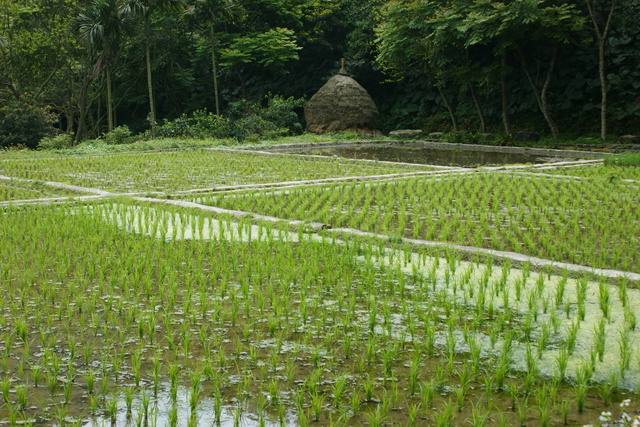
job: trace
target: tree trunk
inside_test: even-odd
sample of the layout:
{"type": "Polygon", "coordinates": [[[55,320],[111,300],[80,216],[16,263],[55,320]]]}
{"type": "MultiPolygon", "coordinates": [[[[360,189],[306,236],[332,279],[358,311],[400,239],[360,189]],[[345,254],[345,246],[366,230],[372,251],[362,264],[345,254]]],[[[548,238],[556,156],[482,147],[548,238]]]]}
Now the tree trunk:
{"type": "Polygon", "coordinates": [[[476,92],[473,86],[474,85],[470,85],[470,93],[478,114],[481,125],[481,130],[484,134],[485,133],[487,132],[486,123],[484,112],[478,100],[476,92]]]}
{"type": "Polygon", "coordinates": [[[606,73],[605,60],[605,51],[606,43],[611,27],[611,23],[617,4],[617,0],[611,0],[611,5],[607,15],[606,21],[603,29],[598,22],[598,17],[596,11],[596,7],[593,0],[586,0],[587,7],[592,21],[598,42],[599,74],[601,89],[601,138],[603,142],[607,140],[607,94],[608,94],[606,73]]]}
{"type": "Polygon", "coordinates": [[[559,130],[549,110],[547,98],[548,91],[557,58],[557,43],[552,43],[552,51],[548,71],[542,88],[539,94],[536,82],[531,75],[526,66],[526,63],[524,55],[519,49],[517,54],[520,56],[521,64],[523,70],[533,90],[535,98],[544,117],[550,129],[554,139],[558,139],[560,135],[559,130]]]}
{"type": "Polygon", "coordinates": [[[440,95],[450,115],[451,121],[452,121],[453,131],[456,132],[458,131],[458,125],[454,110],[451,104],[445,94],[443,90],[440,86],[437,86],[440,95]]]}
{"type": "Polygon", "coordinates": [[[542,89],[541,94],[541,108],[547,122],[551,130],[554,139],[558,139],[560,137],[560,133],[558,127],[553,118],[550,112],[547,99],[548,91],[557,59],[557,44],[555,41],[552,46],[552,51],[550,63],[545,82],[542,89]]]}
{"type": "Polygon", "coordinates": [[[607,136],[607,97],[608,93],[606,72],[605,65],[605,47],[606,39],[600,39],[598,43],[599,47],[599,76],[601,88],[601,138],[603,142],[606,142],[607,136]]]}
{"type": "Polygon", "coordinates": [[[149,118],[151,129],[151,134],[152,138],[156,138],[156,118],[155,105],[153,93],[152,72],[151,67],[150,42],[147,36],[146,45],[146,60],[148,93],[149,103],[149,118]]]}
{"type": "Polygon", "coordinates": [[[217,75],[217,67],[215,53],[215,49],[216,41],[215,37],[213,23],[210,27],[211,43],[211,53],[212,69],[214,88],[214,95],[216,111],[216,115],[220,115],[219,97],[219,93],[217,75]]]}
{"type": "Polygon", "coordinates": [[[114,127],[114,121],[112,105],[111,77],[111,74],[109,66],[105,67],[106,73],[106,84],[107,100],[106,104],[107,114],[107,123],[108,127],[107,128],[108,132],[112,131],[114,127]]]}
{"type": "Polygon", "coordinates": [[[502,113],[502,117],[504,129],[506,134],[511,134],[512,130],[509,116],[508,105],[508,99],[507,74],[507,53],[506,49],[503,49],[501,57],[501,95],[502,113]]]}

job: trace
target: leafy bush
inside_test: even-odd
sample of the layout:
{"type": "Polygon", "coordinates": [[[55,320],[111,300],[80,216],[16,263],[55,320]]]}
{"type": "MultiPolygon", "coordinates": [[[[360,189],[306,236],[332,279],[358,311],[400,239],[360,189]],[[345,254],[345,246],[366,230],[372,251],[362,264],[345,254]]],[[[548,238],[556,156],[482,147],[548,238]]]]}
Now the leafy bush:
{"type": "Polygon", "coordinates": [[[255,141],[261,138],[270,139],[286,135],[294,135],[302,133],[303,127],[299,115],[295,110],[301,108],[304,103],[303,99],[285,98],[278,95],[267,97],[267,107],[262,107],[259,103],[243,100],[229,104],[226,117],[216,115],[205,110],[196,110],[190,115],[184,114],[180,117],[172,121],[165,121],[157,130],[158,137],[168,138],[177,137],[200,139],[211,138],[221,139],[228,138],[233,138],[240,142],[249,140],[255,141]]]}
{"type": "Polygon", "coordinates": [[[132,134],[130,130],[126,125],[115,127],[112,131],[105,134],[100,138],[108,144],[111,145],[125,144],[133,142],[132,134]]]}
{"type": "Polygon", "coordinates": [[[278,128],[284,131],[284,135],[297,135],[303,133],[304,129],[299,115],[296,110],[301,111],[306,102],[304,99],[296,99],[292,97],[287,98],[277,95],[268,97],[268,105],[263,111],[263,118],[272,123],[278,128]]]}
{"type": "Polygon", "coordinates": [[[267,100],[267,106],[263,107],[258,103],[243,100],[230,104],[228,111],[228,116],[232,123],[232,136],[239,141],[250,140],[256,140],[260,138],[271,139],[283,136],[302,134],[303,130],[302,123],[296,109],[301,109],[305,102],[303,99],[297,99],[290,97],[286,99],[279,95],[268,95],[267,100]]]}
{"type": "Polygon", "coordinates": [[[53,124],[56,116],[45,107],[38,107],[27,101],[13,101],[0,108],[0,147],[23,146],[30,148],[36,148],[39,141],[43,138],[52,136],[56,133],[53,124]]]}
{"type": "Polygon", "coordinates": [[[209,138],[222,138],[229,137],[229,123],[228,119],[214,114],[205,110],[196,110],[190,115],[184,114],[178,118],[172,121],[165,120],[163,124],[157,128],[158,136],[166,138],[177,137],[200,139],[209,138]]]}
{"type": "Polygon", "coordinates": [[[37,148],[43,150],[52,150],[67,149],[73,147],[74,143],[73,135],[65,134],[60,134],[55,136],[50,137],[46,137],[40,140],[38,144],[37,148]]]}

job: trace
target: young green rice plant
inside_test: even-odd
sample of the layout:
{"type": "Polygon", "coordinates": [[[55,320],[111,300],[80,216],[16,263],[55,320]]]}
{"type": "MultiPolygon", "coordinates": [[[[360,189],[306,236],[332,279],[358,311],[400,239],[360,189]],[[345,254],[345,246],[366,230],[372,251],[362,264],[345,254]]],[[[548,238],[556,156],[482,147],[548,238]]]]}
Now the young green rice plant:
{"type": "Polygon", "coordinates": [[[311,410],[313,414],[313,420],[317,422],[319,421],[322,412],[324,401],[322,394],[316,392],[316,393],[310,395],[311,399],[311,410]]]}
{"type": "Polygon", "coordinates": [[[466,398],[467,388],[466,386],[460,385],[456,387],[454,387],[454,392],[456,399],[456,407],[458,412],[461,412],[464,407],[464,403],[466,398]]]}
{"type": "Polygon", "coordinates": [[[171,363],[168,368],[168,374],[170,382],[170,395],[173,402],[175,402],[177,398],[178,382],[178,375],[180,368],[177,363],[171,363]]]}
{"type": "Polygon", "coordinates": [[[11,402],[10,392],[11,388],[11,379],[7,377],[4,377],[0,382],[0,392],[2,392],[2,400],[3,400],[5,404],[7,404],[11,402]]]}
{"type": "MultiPolygon", "coordinates": [[[[168,425],[171,427],[176,427],[178,424],[179,419],[178,414],[178,405],[174,402],[171,406],[168,412],[167,421],[168,425]]],[[[235,418],[234,420],[234,425],[235,423],[235,418]]]]}
{"type": "Polygon", "coordinates": [[[565,375],[568,363],[569,357],[569,353],[566,348],[564,348],[559,350],[555,357],[556,364],[557,368],[556,373],[556,378],[558,381],[562,381],[565,375]]]}
{"type": "Polygon", "coordinates": [[[363,390],[366,402],[369,402],[373,401],[374,397],[375,379],[369,375],[368,375],[363,382],[362,385],[363,390]]]}
{"type": "Polygon", "coordinates": [[[58,380],[57,376],[50,372],[46,375],[47,388],[48,387],[51,398],[55,395],[58,389],[58,380]]]}
{"type": "Polygon", "coordinates": [[[347,375],[343,375],[336,378],[334,383],[332,392],[333,396],[334,406],[340,409],[341,405],[342,399],[346,386],[347,382],[347,375]]]}
{"type": "Polygon", "coordinates": [[[630,337],[629,330],[624,328],[618,331],[619,335],[619,339],[618,343],[620,355],[619,369],[619,373],[621,377],[623,376],[625,371],[629,369],[631,362],[632,353],[630,345],[630,337]]]}
{"type": "MultiPolygon", "coordinates": [[[[28,387],[23,384],[15,386],[16,402],[16,409],[19,411],[23,411],[27,408],[28,398],[28,387]]],[[[9,405],[10,403],[8,396],[9,395],[4,392],[9,393],[4,388],[4,383],[2,387],[3,398],[5,405],[9,405]]]]}
{"type": "Polygon", "coordinates": [[[73,380],[68,378],[63,381],[63,391],[64,403],[66,404],[70,402],[71,398],[71,394],[73,387],[73,380]]]}
{"type": "Polygon", "coordinates": [[[118,410],[118,400],[116,395],[111,395],[109,399],[107,399],[106,404],[106,410],[108,418],[109,418],[112,425],[115,425],[116,421],[116,418],[118,410]]]}
{"type": "Polygon", "coordinates": [[[562,419],[564,425],[568,425],[569,415],[571,407],[571,403],[570,400],[565,399],[560,402],[561,415],[562,419]]]}
{"type": "Polygon", "coordinates": [[[140,385],[142,360],[143,359],[142,350],[141,348],[137,348],[133,353],[131,357],[131,365],[134,378],[135,385],[138,386],[140,385]]]}
{"type": "Polygon", "coordinates": [[[599,306],[602,312],[605,319],[609,319],[610,310],[611,302],[611,297],[609,289],[609,284],[605,283],[603,279],[601,279],[598,284],[599,290],[599,306]]]}
{"type": "Polygon", "coordinates": [[[579,413],[581,413],[584,411],[585,403],[586,396],[588,388],[586,384],[577,384],[574,388],[575,399],[577,408],[579,413]]]}
{"type": "Polygon", "coordinates": [[[393,365],[395,361],[398,354],[398,348],[397,343],[389,346],[382,352],[382,356],[385,376],[388,375],[392,375],[393,365]]]}
{"type": "Polygon", "coordinates": [[[526,426],[527,425],[526,421],[528,412],[528,403],[526,399],[520,401],[517,406],[517,412],[519,424],[522,427],[526,426]]]}
{"type": "Polygon", "coordinates": [[[546,386],[541,386],[543,387],[539,387],[536,393],[536,411],[538,414],[538,419],[541,427],[549,425],[549,411],[552,409],[553,403],[551,396],[549,394],[546,386]]]}
{"type": "Polygon", "coordinates": [[[272,379],[269,383],[268,385],[268,389],[269,399],[271,403],[271,404],[276,405],[279,403],[280,399],[280,390],[278,382],[276,379],[272,379]]]}
{"type": "Polygon", "coordinates": [[[441,427],[450,427],[454,425],[455,419],[455,409],[453,404],[450,400],[445,402],[444,402],[442,407],[432,415],[431,419],[434,426],[441,427]]]}
{"type": "Polygon", "coordinates": [[[470,423],[474,427],[483,427],[487,425],[490,413],[486,408],[485,409],[479,400],[476,404],[472,403],[471,419],[465,420],[470,423]]]}
{"type": "Polygon", "coordinates": [[[568,331],[565,343],[566,348],[568,355],[572,355],[576,345],[579,330],[580,326],[580,322],[578,320],[574,320],[571,325],[568,331]]]}
{"type": "Polygon", "coordinates": [[[604,316],[600,321],[597,326],[594,327],[594,349],[597,351],[598,359],[601,363],[603,361],[604,355],[606,348],[606,341],[605,320],[604,316]]]}
{"type": "Polygon", "coordinates": [[[33,381],[34,387],[38,388],[42,374],[42,367],[41,365],[31,364],[30,366],[31,376],[33,381]]]}

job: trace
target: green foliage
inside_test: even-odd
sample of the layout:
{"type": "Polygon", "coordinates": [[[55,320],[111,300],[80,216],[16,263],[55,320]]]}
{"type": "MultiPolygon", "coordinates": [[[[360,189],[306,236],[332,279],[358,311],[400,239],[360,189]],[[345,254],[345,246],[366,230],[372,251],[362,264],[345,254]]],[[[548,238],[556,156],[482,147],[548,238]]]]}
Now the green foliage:
{"type": "Polygon", "coordinates": [[[41,150],[52,150],[67,149],[73,147],[74,143],[73,135],[65,134],[60,134],[55,136],[50,137],[46,137],[40,140],[38,144],[37,148],[41,150]]]}
{"type": "Polygon", "coordinates": [[[216,115],[205,110],[198,110],[190,115],[184,114],[176,120],[168,121],[158,127],[158,135],[162,137],[185,137],[198,139],[211,138],[232,138],[241,142],[246,140],[271,139],[281,136],[301,134],[303,130],[302,124],[295,110],[301,108],[304,103],[303,99],[285,98],[278,95],[267,97],[267,106],[263,107],[257,103],[245,100],[238,101],[229,105],[226,117],[216,115]]]}
{"type": "Polygon", "coordinates": [[[221,54],[224,61],[220,64],[224,67],[236,68],[244,66],[248,64],[255,64],[268,69],[277,70],[282,70],[284,66],[288,61],[298,59],[297,51],[301,49],[296,43],[294,32],[286,28],[277,28],[261,33],[248,34],[238,38],[233,42],[229,48],[222,50],[221,54]]]}
{"type": "Polygon", "coordinates": [[[126,125],[115,127],[112,131],[105,134],[100,138],[108,144],[111,145],[125,144],[129,143],[133,141],[133,137],[131,131],[126,125]]]}
{"type": "Polygon", "coordinates": [[[191,115],[185,114],[172,121],[165,120],[163,124],[157,128],[157,132],[159,137],[169,138],[178,137],[199,139],[212,138],[224,138],[228,136],[230,123],[228,119],[207,111],[205,109],[194,111],[191,115]]]}
{"type": "Polygon", "coordinates": [[[35,148],[40,140],[45,137],[53,136],[55,132],[53,125],[55,117],[48,108],[36,106],[24,101],[13,101],[6,105],[0,108],[0,147],[23,146],[30,148],[35,148]]]}

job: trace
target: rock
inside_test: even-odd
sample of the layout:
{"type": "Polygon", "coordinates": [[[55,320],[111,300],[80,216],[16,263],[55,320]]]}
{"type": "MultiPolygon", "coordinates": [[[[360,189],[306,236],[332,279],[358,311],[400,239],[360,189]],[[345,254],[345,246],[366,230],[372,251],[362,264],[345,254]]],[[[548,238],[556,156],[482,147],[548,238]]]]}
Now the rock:
{"type": "Polygon", "coordinates": [[[640,136],[628,134],[629,135],[624,135],[619,138],[620,143],[625,144],[640,144],[640,136]]]}
{"type": "Polygon", "coordinates": [[[373,100],[366,90],[352,78],[343,73],[338,73],[327,82],[309,101],[305,107],[305,117],[307,125],[307,131],[315,133],[321,133],[345,131],[352,131],[363,134],[375,134],[378,115],[378,110],[373,100]]]}
{"type": "Polygon", "coordinates": [[[419,129],[402,129],[389,132],[389,136],[400,139],[417,139],[423,136],[423,131],[419,129]]]}
{"type": "Polygon", "coordinates": [[[514,141],[521,142],[538,141],[540,138],[540,134],[539,134],[535,132],[515,132],[511,134],[514,140],[514,141]]]}
{"type": "Polygon", "coordinates": [[[444,134],[443,132],[432,132],[428,134],[430,140],[440,140],[443,138],[444,134]]]}

